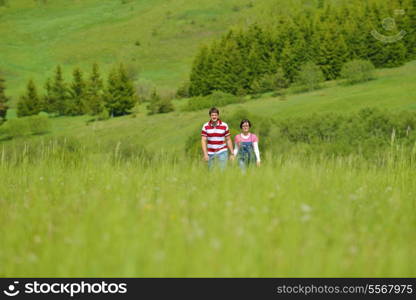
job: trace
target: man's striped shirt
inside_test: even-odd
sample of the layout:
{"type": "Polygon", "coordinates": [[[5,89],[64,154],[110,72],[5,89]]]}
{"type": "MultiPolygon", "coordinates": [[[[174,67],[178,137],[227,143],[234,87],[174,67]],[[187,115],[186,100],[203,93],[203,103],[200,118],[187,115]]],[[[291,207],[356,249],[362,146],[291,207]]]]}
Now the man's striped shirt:
{"type": "Polygon", "coordinates": [[[217,154],[222,152],[227,151],[227,146],[225,142],[225,137],[229,136],[230,134],[228,126],[225,122],[218,120],[215,127],[212,121],[207,122],[203,125],[201,135],[207,137],[207,146],[208,154],[213,154],[217,153],[217,154]]]}

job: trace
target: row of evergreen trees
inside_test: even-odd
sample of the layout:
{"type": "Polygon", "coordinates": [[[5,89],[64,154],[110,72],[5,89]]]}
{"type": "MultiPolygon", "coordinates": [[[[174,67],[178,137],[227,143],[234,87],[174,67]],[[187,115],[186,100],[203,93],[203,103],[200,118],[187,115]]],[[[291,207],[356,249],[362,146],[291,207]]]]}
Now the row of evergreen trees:
{"type": "Polygon", "coordinates": [[[220,90],[228,93],[237,94],[255,93],[264,78],[274,74],[282,75],[290,83],[294,82],[303,64],[312,62],[320,67],[326,80],[338,78],[342,67],[345,62],[355,59],[371,60],[375,67],[396,67],[416,57],[416,0],[394,0],[374,2],[354,0],[343,6],[322,5],[323,7],[306,9],[291,15],[279,16],[277,21],[267,25],[251,25],[247,30],[239,29],[231,30],[219,40],[214,41],[210,46],[203,46],[195,58],[191,72],[188,92],[190,96],[206,95],[215,90],[220,90]],[[383,35],[389,37],[397,37],[394,42],[387,43],[379,38],[383,35]],[[398,14],[396,8],[403,8],[398,14]]]}
{"type": "Polygon", "coordinates": [[[126,114],[133,108],[137,101],[137,99],[132,80],[128,76],[125,67],[121,64],[110,71],[108,75],[107,84],[105,85],[99,71],[99,64],[93,64],[89,77],[85,80],[81,68],[75,68],[72,74],[73,78],[71,83],[66,83],[63,78],[62,69],[59,65],[56,68],[53,80],[48,78],[44,86],[45,91],[43,95],[39,95],[38,90],[33,80],[29,80],[27,84],[26,91],[20,98],[17,105],[17,113],[19,117],[35,115],[42,111],[61,116],[73,116],[86,114],[95,115],[105,113],[111,116],[118,116],[126,114]]]}

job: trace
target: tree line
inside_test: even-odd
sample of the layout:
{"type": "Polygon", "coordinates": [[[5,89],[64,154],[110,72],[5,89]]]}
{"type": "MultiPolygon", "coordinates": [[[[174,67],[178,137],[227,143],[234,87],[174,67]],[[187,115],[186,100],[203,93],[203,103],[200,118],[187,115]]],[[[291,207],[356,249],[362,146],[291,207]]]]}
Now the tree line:
{"type": "Polygon", "coordinates": [[[189,81],[180,89],[182,93],[191,96],[207,95],[217,90],[238,95],[256,93],[273,81],[277,86],[284,87],[296,81],[302,66],[309,62],[318,66],[322,71],[325,80],[340,78],[342,67],[346,62],[358,59],[370,61],[376,68],[387,67],[397,67],[416,57],[416,0],[393,0],[380,3],[354,0],[344,5],[334,6],[321,1],[319,7],[306,9],[287,15],[278,16],[277,20],[264,25],[254,24],[245,29],[239,28],[230,30],[221,38],[201,47],[194,60],[189,81]]]}
{"type": "Polygon", "coordinates": [[[59,116],[74,116],[86,114],[94,115],[105,114],[109,116],[119,116],[127,114],[134,106],[138,100],[134,88],[133,82],[129,77],[123,64],[113,68],[109,73],[105,83],[100,73],[98,64],[93,64],[91,71],[88,78],[84,80],[84,72],[79,68],[75,68],[72,73],[72,82],[69,83],[65,82],[60,64],[56,67],[53,79],[48,78],[44,85],[44,93],[40,95],[37,87],[32,79],[28,81],[25,93],[20,96],[17,105],[17,113],[19,117],[35,115],[42,111],[51,114],[59,116]]]}

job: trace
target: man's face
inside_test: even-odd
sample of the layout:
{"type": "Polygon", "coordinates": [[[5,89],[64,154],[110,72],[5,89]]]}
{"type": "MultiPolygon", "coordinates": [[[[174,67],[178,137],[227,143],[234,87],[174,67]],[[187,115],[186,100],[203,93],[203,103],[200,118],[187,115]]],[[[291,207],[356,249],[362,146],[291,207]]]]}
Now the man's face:
{"type": "Polygon", "coordinates": [[[216,122],[219,118],[219,114],[217,113],[211,113],[210,118],[211,116],[211,121],[216,122]]]}

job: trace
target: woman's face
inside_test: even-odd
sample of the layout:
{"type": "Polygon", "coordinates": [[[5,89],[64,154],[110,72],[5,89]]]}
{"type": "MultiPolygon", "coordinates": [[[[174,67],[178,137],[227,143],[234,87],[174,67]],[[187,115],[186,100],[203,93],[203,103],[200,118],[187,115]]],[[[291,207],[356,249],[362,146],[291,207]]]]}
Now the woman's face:
{"type": "Polygon", "coordinates": [[[250,127],[249,123],[247,122],[246,122],[242,124],[242,132],[245,134],[249,133],[250,127]]]}

